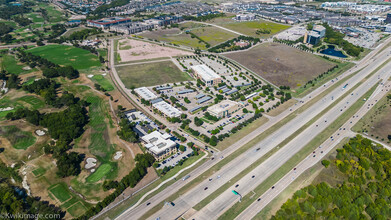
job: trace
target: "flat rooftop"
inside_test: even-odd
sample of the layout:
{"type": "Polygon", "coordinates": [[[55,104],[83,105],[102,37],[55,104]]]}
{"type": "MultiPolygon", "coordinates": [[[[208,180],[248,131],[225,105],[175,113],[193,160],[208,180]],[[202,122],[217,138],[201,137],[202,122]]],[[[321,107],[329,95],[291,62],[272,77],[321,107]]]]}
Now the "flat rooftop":
{"type": "Polygon", "coordinates": [[[234,106],[239,105],[239,103],[234,101],[228,100],[223,100],[223,101],[208,108],[208,112],[209,111],[216,113],[219,113],[229,109],[234,106]]]}
{"type": "Polygon", "coordinates": [[[206,81],[210,81],[221,77],[211,69],[210,68],[203,64],[201,65],[195,65],[191,67],[196,73],[206,81]]]}
{"type": "Polygon", "coordinates": [[[153,107],[157,109],[167,116],[170,117],[179,117],[182,113],[182,112],[168,103],[164,101],[160,101],[162,102],[155,103],[154,102],[153,107]]]}
{"type": "Polygon", "coordinates": [[[157,97],[154,93],[147,88],[145,87],[139,87],[141,88],[137,88],[133,90],[142,98],[146,100],[150,100],[158,98],[157,97]]]}

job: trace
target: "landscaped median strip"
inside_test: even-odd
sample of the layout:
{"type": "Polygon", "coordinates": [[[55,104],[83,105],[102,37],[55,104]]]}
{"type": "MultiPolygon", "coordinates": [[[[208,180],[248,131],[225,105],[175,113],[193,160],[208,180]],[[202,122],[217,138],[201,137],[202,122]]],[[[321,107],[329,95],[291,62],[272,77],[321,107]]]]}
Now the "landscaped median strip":
{"type": "Polygon", "coordinates": [[[241,203],[237,203],[234,205],[226,212],[217,219],[233,219],[237,216],[256,200],[260,196],[264,193],[271,187],[288,172],[291,170],[307,156],[316,148],[324,142],[328,138],[351,117],[362,107],[365,102],[363,99],[369,97],[375,90],[378,85],[376,84],[347,110],[333,122],[323,131],[313,139],[306,145],[296,154],[291,158],[282,166],[277,170],[262,183],[253,190],[256,196],[251,193],[244,196],[241,203]]]}

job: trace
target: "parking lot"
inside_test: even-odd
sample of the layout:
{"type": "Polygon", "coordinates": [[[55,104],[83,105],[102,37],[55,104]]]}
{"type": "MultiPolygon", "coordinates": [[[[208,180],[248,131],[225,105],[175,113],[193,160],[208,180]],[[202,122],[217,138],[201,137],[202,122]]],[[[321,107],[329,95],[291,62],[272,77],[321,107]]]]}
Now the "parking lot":
{"type": "Polygon", "coordinates": [[[186,151],[182,152],[179,152],[162,161],[160,164],[159,169],[162,169],[167,166],[172,166],[172,167],[177,165],[179,161],[190,156],[191,153],[193,153],[193,151],[190,147],[186,147],[186,151]]]}

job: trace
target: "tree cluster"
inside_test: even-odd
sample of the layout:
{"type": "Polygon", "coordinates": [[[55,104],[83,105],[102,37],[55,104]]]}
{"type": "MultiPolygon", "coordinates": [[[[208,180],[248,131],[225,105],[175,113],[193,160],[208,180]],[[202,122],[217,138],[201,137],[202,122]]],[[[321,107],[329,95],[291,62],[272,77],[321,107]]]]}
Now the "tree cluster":
{"type": "Polygon", "coordinates": [[[213,47],[207,50],[210,52],[218,53],[223,52],[229,51],[244,50],[249,48],[253,45],[254,45],[261,41],[260,40],[259,38],[256,38],[248,36],[242,36],[242,35],[238,37],[227,41],[213,47]],[[248,42],[248,45],[246,46],[236,46],[235,43],[240,41],[244,41],[248,42]]]}
{"type": "MultiPolygon", "coordinates": [[[[391,181],[390,177],[391,173],[391,152],[386,149],[382,146],[362,137],[358,135],[357,137],[353,138],[346,144],[341,149],[337,149],[337,154],[335,158],[331,163],[322,161],[322,164],[329,169],[336,169],[338,174],[344,181],[337,184],[330,185],[325,182],[315,185],[311,185],[295,192],[292,198],[285,203],[272,219],[373,219],[391,219],[391,181]]],[[[334,184],[335,180],[329,180],[334,184]]]]}
{"type": "Polygon", "coordinates": [[[335,31],[326,23],[323,24],[323,25],[326,29],[326,33],[325,35],[324,42],[337,45],[343,49],[348,55],[357,57],[363,50],[363,48],[355,45],[343,39],[345,35],[337,31],[335,31]]]}
{"type": "Polygon", "coordinates": [[[203,21],[206,21],[211,20],[215,18],[222,17],[226,16],[225,15],[224,13],[213,13],[215,14],[210,14],[202,16],[197,16],[197,17],[189,15],[184,15],[183,18],[185,20],[203,21]]]}

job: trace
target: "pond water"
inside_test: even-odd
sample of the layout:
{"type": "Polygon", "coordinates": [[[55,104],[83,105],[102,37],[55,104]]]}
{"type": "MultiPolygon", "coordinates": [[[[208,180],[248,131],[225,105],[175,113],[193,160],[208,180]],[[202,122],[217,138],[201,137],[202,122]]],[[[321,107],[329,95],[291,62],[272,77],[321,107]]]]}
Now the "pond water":
{"type": "Polygon", "coordinates": [[[333,45],[329,45],[328,48],[325,49],[320,51],[320,53],[332,56],[334,56],[342,58],[346,58],[347,56],[342,53],[341,51],[335,50],[335,46],[333,45]]]}

